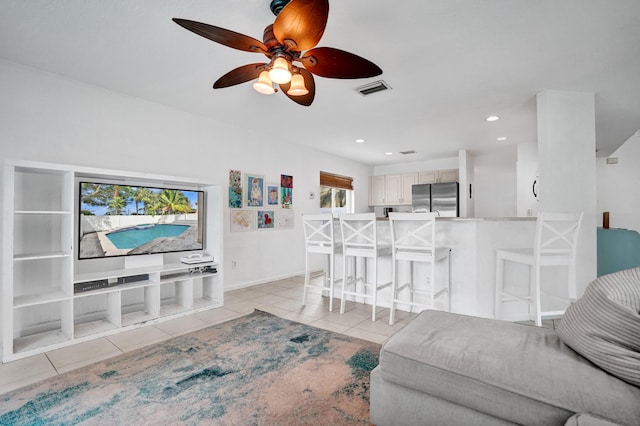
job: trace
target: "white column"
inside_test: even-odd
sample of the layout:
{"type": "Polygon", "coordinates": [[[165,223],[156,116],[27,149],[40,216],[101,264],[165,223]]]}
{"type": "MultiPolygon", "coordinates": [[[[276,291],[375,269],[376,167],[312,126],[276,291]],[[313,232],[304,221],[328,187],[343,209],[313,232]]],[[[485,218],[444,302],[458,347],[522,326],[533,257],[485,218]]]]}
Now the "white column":
{"type": "Polygon", "coordinates": [[[539,189],[539,211],[560,212],[584,212],[577,259],[577,280],[578,296],[582,295],[587,284],[597,277],[596,254],[596,171],[595,148],[595,98],[593,93],[558,91],[549,90],[537,94],[539,189]]]}
{"type": "Polygon", "coordinates": [[[473,157],[467,150],[458,150],[459,190],[459,201],[460,217],[475,217],[475,212],[473,194],[474,172],[474,164],[473,157]]]}
{"type": "MultiPolygon", "coordinates": [[[[517,149],[516,178],[517,176],[517,216],[536,216],[538,209],[538,201],[534,195],[533,186],[538,176],[538,143],[530,142],[518,144],[517,149]]],[[[536,194],[537,192],[537,182],[536,184],[536,194]]]]}

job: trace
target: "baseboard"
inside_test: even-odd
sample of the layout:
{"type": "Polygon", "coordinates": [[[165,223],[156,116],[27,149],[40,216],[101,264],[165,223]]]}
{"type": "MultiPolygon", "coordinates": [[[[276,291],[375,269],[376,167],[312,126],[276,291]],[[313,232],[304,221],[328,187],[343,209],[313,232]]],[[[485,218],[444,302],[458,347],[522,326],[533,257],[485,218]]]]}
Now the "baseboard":
{"type": "MultiPolygon", "coordinates": [[[[241,289],[280,280],[291,278],[295,277],[304,276],[305,270],[296,272],[274,276],[263,278],[257,280],[247,281],[227,286],[226,285],[223,292],[227,292],[241,289]]],[[[322,272],[321,268],[310,272],[315,273],[322,272]]]]}

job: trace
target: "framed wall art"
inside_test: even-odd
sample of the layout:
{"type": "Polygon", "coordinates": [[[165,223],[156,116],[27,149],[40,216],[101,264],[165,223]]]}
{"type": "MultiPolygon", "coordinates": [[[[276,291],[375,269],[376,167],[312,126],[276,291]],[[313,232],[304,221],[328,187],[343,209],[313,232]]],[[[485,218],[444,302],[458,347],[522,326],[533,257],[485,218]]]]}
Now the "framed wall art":
{"type": "Polygon", "coordinates": [[[280,185],[281,189],[280,203],[282,208],[291,208],[293,204],[293,193],[292,195],[293,188],[293,177],[289,175],[281,175],[281,181],[280,185]]]}
{"type": "Polygon", "coordinates": [[[245,204],[246,207],[264,207],[264,177],[259,175],[246,174],[244,180],[245,185],[244,190],[246,195],[245,204]]]}
{"type": "Polygon", "coordinates": [[[240,170],[229,170],[229,175],[228,202],[229,208],[242,208],[242,179],[240,170]]]}
{"type": "Polygon", "coordinates": [[[274,210],[257,210],[257,229],[275,229],[275,223],[274,210]]]}
{"type": "Polygon", "coordinates": [[[276,229],[294,229],[294,211],[287,209],[285,210],[280,210],[276,211],[276,229]]]}
{"type": "Polygon", "coordinates": [[[267,187],[267,205],[270,206],[278,206],[279,204],[279,186],[276,184],[268,184],[267,187]]]}
{"type": "Polygon", "coordinates": [[[230,232],[237,232],[250,231],[254,229],[255,217],[255,210],[230,210],[230,232]]]}

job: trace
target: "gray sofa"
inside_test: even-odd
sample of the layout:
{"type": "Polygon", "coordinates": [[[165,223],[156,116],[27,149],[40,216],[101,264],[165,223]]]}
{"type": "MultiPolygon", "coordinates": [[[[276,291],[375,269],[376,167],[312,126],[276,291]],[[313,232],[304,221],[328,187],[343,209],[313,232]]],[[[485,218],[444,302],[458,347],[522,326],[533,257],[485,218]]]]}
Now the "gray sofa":
{"type": "MultiPolygon", "coordinates": [[[[640,388],[637,381],[640,375],[640,268],[630,274],[632,297],[622,296],[622,317],[602,314],[602,299],[613,299],[608,293],[592,295],[611,285],[607,282],[592,282],[583,297],[567,311],[558,331],[526,325],[435,311],[424,311],[383,345],[379,365],[371,372],[371,421],[377,425],[497,425],[513,424],[534,425],[640,425],[640,388]],[[576,352],[575,341],[588,342],[590,338],[597,343],[584,346],[601,350],[613,358],[587,356],[591,361],[576,352]],[[613,327],[615,335],[630,333],[631,343],[608,338],[611,321],[623,322],[625,329],[621,332],[613,327]],[[597,328],[603,323],[606,329],[604,333],[597,328]]],[[[616,299],[610,309],[620,311],[620,301],[616,299]]],[[[621,281],[618,275],[612,281],[621,281]]]]}

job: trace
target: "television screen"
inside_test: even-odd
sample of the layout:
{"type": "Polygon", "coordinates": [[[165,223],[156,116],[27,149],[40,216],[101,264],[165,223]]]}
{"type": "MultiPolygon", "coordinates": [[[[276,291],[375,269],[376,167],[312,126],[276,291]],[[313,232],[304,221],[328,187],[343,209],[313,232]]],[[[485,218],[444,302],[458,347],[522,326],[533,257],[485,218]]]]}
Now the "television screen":
{"type": "Polygon", "coordinates": [[[79,196],[78,259],[84,259],[201,250],[203,249],[204,221],[204,192],[200,191],[123,185],[109,183],[79,182],[79,196]]]}

